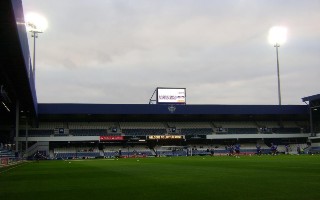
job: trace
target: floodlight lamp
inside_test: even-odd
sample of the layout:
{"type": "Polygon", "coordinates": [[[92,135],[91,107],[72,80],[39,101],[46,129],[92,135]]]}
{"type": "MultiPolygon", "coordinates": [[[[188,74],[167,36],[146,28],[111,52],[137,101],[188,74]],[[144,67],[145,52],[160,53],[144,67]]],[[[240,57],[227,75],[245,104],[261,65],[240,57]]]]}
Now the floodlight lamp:
{"type": "Polygon", "coordinates": [[[40,33],[45,31],[47,29],[48,25],[47,19],[42,16],[36,13],[28,13],[25,17],[25,22],[27,31],[32,32],[36,32],[40,33]]]}
{"type": "Polygon", "coordinates": [[[272,27],[269,31],[269,35],[268,39],[270,44],[277,46],[279,46],[286,42],[287,36],[287,29],[286,27],[276,26],[274,27],[272,27]]]}

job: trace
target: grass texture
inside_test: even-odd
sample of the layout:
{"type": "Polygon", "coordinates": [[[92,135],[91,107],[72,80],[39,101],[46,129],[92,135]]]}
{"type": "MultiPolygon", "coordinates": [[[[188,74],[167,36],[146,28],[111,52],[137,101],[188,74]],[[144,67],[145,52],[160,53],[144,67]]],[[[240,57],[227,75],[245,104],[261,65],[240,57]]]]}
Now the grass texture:
{"type": "Polygon", "coordinates": [[[223,156],[219,157],[186,157],[111,159],[92,160],[48,161],[32,162],[20,165],[10,169],[4,167],[0,171],[0,200],[80,200],[84,199],[89,200],[101,199],[116,200],[174,200],[220,199],[225,200],[231,199],[244,200],[256,199],[263,200],[288,200],[303,199],[314,200],[320,198],[320,156],[305,155],[301,156],[296,155],[280,156],[244,156],[240,158],[223,156]]]}

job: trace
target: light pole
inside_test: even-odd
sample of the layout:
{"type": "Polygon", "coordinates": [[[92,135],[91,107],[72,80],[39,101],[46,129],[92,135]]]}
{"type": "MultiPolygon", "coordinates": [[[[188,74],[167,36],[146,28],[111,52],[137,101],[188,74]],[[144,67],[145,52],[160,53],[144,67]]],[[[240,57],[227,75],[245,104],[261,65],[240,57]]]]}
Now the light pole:
{"type": "Polygon", "coordinates": [[[281,105],[281,92],[280,77],[279,63],[278,52],[278,47],[279,47],[281,46],[277,43],[273,46],[276,47],[276,51],[277,63],[277,70],[278,86],[278,97],[279,105],[281,105]]]}
{"type": "Polygon", "coordinates": [[[287,30],[285,27],[281,27],[278,26],[271,28],[269,32],[269,42],[276,47],[277,66],[277,70],[278,86],[278,97],[279,105],[282,105],[281,100],[281,93],[280,76],[279,59],[278,53],[278,49],[280,46],[280,44],[283,44],[286,40],[287,30]]]}
{"type": "Polygon", "coordinates": [[[34,83],[35,85],[35,69],[36,63],[35,59],[36,55],[36,38],[38,38],[38,34],[41,33],[45,32],[44,31],[48,26],[47,20],[42,16],[38,14],[34,13],[28,13],[25,18],[26,26],[27,32],[28,30],[31,34],[31,37],[33,37],[33,60],[32,69],[30,73],[32,72],[33,76],[34,83]]]}
{"type": "Polygon", "coordinates": [[[33,78],[35,82],[35,67],[36,59],[35,61],[36,49],[36,38],[38,38],[38,33],[42,33],[44,32],[34,30],[30,30],[31,34],[32,34],[31,37],[33,37],[33,61],[32,68],[33,78]]]}

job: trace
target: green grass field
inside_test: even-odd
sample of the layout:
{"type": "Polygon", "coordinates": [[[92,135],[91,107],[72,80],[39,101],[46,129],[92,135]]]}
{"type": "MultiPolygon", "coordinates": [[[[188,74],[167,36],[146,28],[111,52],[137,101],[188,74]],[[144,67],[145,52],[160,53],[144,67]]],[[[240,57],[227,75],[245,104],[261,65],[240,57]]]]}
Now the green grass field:
{"type": "Polygon", "coordinates": [[[239,158],[231,157],[191,157],[157,158],[126,159],[112,160],[98,160],[70,161],[43,161],[24,164],[12,169],[4,168],[0,169],[0,200],[38,200],[102,199],[150,200],[189,199],[195,200],[202,199],[260,199],[267,199],[314,200],[320,198],[320,156],[282,156],[248,156],[239,158]]]}

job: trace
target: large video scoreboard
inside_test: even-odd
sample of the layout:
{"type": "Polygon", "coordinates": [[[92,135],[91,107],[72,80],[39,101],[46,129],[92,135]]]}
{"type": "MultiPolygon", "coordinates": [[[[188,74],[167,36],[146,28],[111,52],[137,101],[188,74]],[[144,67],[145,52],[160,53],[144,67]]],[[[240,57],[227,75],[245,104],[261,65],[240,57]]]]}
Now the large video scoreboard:
{"type": "Polygon", "coordinates": [[[186,104],[186,88],[162,88],[158,87],[157,90],[157,103],[160,104],[186,104]]]}

